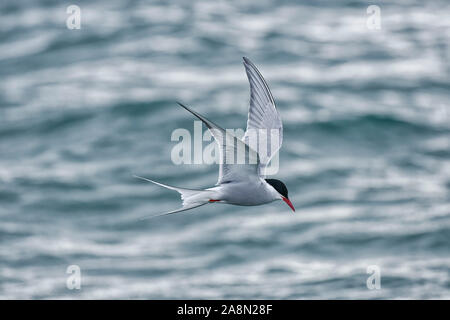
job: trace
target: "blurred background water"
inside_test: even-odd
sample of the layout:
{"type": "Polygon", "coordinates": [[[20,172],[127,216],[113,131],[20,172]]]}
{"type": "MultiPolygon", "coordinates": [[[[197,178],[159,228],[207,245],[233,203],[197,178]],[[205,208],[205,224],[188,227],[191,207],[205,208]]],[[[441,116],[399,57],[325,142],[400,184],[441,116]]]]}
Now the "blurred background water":
{"type": "Polygon", "coordinates": [[[442,0],[424,2],[415,0],[369,2],[356,0],[324,1],[153,1],[107,0],[66,2],[47,0],[3,0],[0,9],[0,298],[38,299],[195,298],[386,299],[450,298],[450,144],[449,67],[450,2],[442,0]],[[187,187],[210,187],[217,181],[217,165],[176,165],[171,162],[171,133],[177,128],[193,129],[193,117],[175,104],[179,99],[226,128],[245,128],[249,91],[241,56],[252,58],[268,81],[284,122],[284,143],[277,177],[286,183],[297,211],[294,215],[283,202],[257,207],[209,205],[178,215],[140,222],[138,218],[179,207],[179,195],[133,178],[133,172],[165,183],[187,187]],[[82,275],[81,291],[66,289],[67,266],[79,265],[82,275]],[[81,8],[81,30],[68,30],[66,7],[74,3],[81,8]],[[373,3],[381,8],[381,30],[368,30],[366,8],[373,3]],[[368,266],[377,265],[381,272],[381,290],[369,290],[366,285],[368,266]]]}

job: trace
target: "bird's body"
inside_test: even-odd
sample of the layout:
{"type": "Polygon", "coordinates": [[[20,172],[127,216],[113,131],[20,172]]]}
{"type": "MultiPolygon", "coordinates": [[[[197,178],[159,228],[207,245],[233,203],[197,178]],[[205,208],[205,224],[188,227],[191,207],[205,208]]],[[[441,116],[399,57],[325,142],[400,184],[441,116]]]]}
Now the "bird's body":
{"type": "Polygon", "coordinates": [[[213,192],[211,199],[221,200],[219,202],[236,205],[249,206],[255,206],[269,203],[281,199],[278,193],[263,179],[258,177],[250,179],[247,181],[240,181],[221,184],[212,188],[206,189],[213,192]],[[248,190],[253,190],[249,194],[248,190]]]}
{"type": "Polygon", "coordinates": [[[293,206],[288,197],[288,192],[286,186],[280,180],[264,178],[264,171],[271,159],[281,147],[283,132],[282,122],[267,84],[262,76],[254,65],[249,59],[244,58],[244,64],[250,84],[250,105],[247,124],[247,130],[242,140],[233,135],[195,111],[180,103],[179,105],[190,112],[205,124],[218,144],[219,144],[220,158],[219,177],[216,186],[204,190],[182,188],[166,185],[146,178],[136,177],[179,192],[183,201],[182,208],[166,213],[171,214],[187,210],[210,203],[221,203],[244,206],[256,206],[272,202],[276,200],[283,200],[295,211],[293,206]],[[233,161],[239,158],[243,162],[233,161]],[[258,152],[262,149],[267,152],[258,152]]]}

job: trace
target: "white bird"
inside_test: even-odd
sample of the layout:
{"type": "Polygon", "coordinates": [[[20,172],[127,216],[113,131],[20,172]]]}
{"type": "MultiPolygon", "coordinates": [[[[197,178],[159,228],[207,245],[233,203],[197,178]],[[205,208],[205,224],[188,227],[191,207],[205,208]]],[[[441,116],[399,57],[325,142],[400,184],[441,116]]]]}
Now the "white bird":
{"type": "Polygon", "coordinates": [[[241,140],[183,104],[177,103],[202,121],[210,131],[219,146],[220,159],[219,174],[216,186],[202,190],[181,188],[167,185],[139,176],[135,177],[158,185],[179,192],[183,202],[181,208],[157,216],[171,214],[195,208],[210,203],[222,203],[245,206],[253,206],[265,204],[278,200],[284,200],[294,212],[295,209],[288,197],[288,191],[284,183],[275,179],[265,179],[264,171],[270,160],[281,147],[283,135],[282,121],[276,108],[274,100],[267,84],[257,68],[248,58],[244,57],[244,65],[250,85],[250,102],[246,132],[241,140]],[[250,147],[255,138],[255,133],[258,143],[258,147],[265,144],[266,153],[259,153],[250,147]],[[238,153],[244,151],[244,163],[235,163],[229,159],[234,160],[238,153]],[[269,131],[271,139],[266,138],[269,131]]]}

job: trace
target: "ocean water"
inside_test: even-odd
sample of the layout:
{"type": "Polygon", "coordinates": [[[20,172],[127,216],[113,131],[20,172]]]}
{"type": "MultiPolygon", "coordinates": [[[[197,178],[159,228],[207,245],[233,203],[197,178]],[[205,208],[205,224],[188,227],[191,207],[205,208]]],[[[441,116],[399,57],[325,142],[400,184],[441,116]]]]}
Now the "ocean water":
{"type": "Polygon", "coordinates": [[[450,5],[449,1],[378,1],[381,29],[367,28],[369,1],[143,1],[121,0],[75,1],[81,10],[81,30],[66,28],[68,2],[46,0],[2,0],[0,10],[0,299],[214,299],[450,299],[450,98],[449,61],[450,5]],[[179,127],[193,132],[193,117],[175,104],[180,100],[226,128],[245,128],[249,91],[241,56],[252,58],[270,85],[284,123],[284,139],[277,178],[285,182],[297,211],[293,213],[282,201],[254,208],[212,204],[181,214],[142,221],[138,218],[180,207],[179,195],[132,177],[134,173],[177,186],[197,188],[216,184],[218,165],[175,165],[171,160],[171,134],[179,127]],[[76,274],[67,274],[68,266],[79,266],[82,288],[75,289],[66,283],[76,274]],[[370,270],[378,270],[380,289],[368,289],[370,270]]]}

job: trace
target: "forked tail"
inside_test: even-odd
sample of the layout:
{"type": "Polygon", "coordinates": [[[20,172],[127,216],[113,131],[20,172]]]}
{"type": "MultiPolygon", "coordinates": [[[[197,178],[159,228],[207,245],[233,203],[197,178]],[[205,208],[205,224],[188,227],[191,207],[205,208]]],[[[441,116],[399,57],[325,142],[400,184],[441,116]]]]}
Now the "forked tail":
{"type": "Polygon", "coordinates": [[[201,190],[182,188],[166,185],[140,176],[134,175],[136,178],[153,183],[168,189],[176,191],[181,194],[182,203],[182,207],[178,209],[172,211],[157,215],[153,216],[149,216],[141,218],[141,220],[175,213],[184,211],[198,207],[206,204],[210,201],[212,193],[210,190],[201,190]]]}

